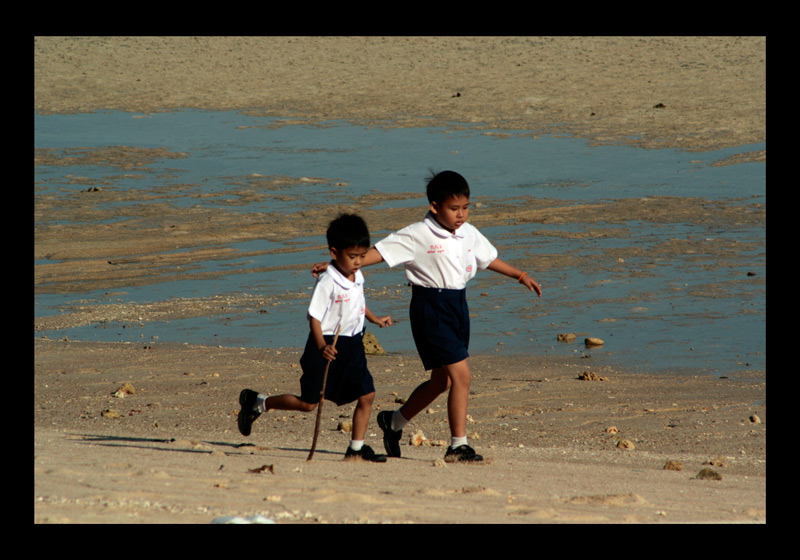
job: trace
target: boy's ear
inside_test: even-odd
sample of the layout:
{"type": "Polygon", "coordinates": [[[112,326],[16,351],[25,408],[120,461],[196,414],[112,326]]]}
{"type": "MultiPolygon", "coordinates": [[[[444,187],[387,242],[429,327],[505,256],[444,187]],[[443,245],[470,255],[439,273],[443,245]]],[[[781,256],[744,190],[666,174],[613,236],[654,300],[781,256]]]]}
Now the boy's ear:
{"type": "Polygon", "coordinates": [[[337,257],[338,252],[336,248],[332,247],[329,247],[331,258],[335,260],[337,257]]]}
{"type": "Polygon", "coordinates": [[[437,202],[435,201],[434,201],[430,203],[430,208],[431,212],[435,215],[438,214],[439,210],[439,206],[437,202]]]}

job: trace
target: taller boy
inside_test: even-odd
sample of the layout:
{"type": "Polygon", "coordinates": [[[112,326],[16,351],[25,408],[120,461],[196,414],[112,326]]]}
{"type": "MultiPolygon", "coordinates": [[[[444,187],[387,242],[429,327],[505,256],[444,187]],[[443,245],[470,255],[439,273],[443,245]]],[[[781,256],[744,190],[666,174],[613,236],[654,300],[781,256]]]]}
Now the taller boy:
{"type": "MultiPolygon", "coordinates": [[[[465,293],[466,283],[481,269],[488,269],[516,279],[541,297],[541,288],[530,276],[498,258],[497,250],[475,227],[468,223],[470,189],[466,180],[454,171],[442,171],[427,180],[427,192],[430,208],[424,219],[389,235],[368,252],[363,261],[363,267],[383,261],[391,267],[404,265],[406,276],[413,286],[410,313],[412,332],[419,355],[426,370],[431,370],[431,378],[417,387],[399,410],[379,412],[377,421],[384,433],[383,439],[387,454],[392,457],[402,456],[399,444],[405,424],[427,407],[448,388],[448,416],[452,441],[445,454],[446,462],[467,462],[482,461],[482,457],[468,445],[466,431],[468,397],[471,378],[467,360],[470,331],[469,313],[465,293]]],[[[313,272],[322,270],[318,264],[313,272]]]]}

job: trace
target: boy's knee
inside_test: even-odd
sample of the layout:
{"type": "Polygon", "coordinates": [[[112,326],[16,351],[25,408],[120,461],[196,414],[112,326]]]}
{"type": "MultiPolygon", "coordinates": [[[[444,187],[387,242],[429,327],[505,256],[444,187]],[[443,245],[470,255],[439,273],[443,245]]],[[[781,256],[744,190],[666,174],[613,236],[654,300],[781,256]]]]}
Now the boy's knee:
{"type": "Polygon", "coordinates": [[[471,380],[471,374],[469,369],[466,364],[460,363],[452,366],[448,367],[448,373],[447,377],[449,382],[460,385],[469,384],[471,380]]]}
{"type": "Polygon", "coordinates": [[[451,381],[450,377],[444,369],[437,371],[435,369],[429,381],[429,385],[433,389],[439,393],[443,393],[449,389],[451,385],[451,381]]]}
{"type": "Polygon", "coordinates": [[[303,405],[303,411],[307,412],[311,412],[315,410],[317,408],[318,404],[319,403],[309,403],[302,401],[303,405]]]}

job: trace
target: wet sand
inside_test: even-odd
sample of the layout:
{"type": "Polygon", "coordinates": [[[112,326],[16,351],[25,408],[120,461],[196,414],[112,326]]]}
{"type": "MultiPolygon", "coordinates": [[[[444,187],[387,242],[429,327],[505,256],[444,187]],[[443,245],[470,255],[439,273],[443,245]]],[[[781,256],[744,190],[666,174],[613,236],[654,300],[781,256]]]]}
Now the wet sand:
{"type": "MultiPolygon", "coordinates": [[[[37,337],[34,344],[34,522],[207,523],[218,516],[262,514],[280,523],[595,523],[766,522],[766,372],[723,378],[680,376],[657,377],[607,369],[592,372],[606,380],[578,380],[592,365],[581,359],[474,355],[469,435],[487,464],[438,466],[444,447],[404,445],[404,457],[381,465],[342,462],[347,436],[335,428],[353,409],[326,405],[325,424],[314,461],[305,462],[313,430],[313,415],[270,413],[259,419],[249,439],[236,431],[237,394],[245,386],[274,393],[296,390],[298,351],[45,340],[37,337]],[[127,381],[137,392],[122,398],[112,396],[127,381]],[[697,476],[705,467],[716,472],[722,480],[697,476]],[[682,470],[665,470],[668,460],[682,463],[682,470]]],[[[43,113],[112,109],[141,112],[186,108],[246,110],[299,122],[339,119],[398,126],[485,122],[487,127],[579,135],[600,142],[634,142],[643,146],[701,150],[765,141],[765,40],[761,38],[191,38],[42,38],[35,39],[35,108],[43,113]]],[[[107,291],[151,281],[154,269],[165,271],[222,253],[226,241],[259,238],[257,217],[216,211],[213,222],[163,204],[144,215],[102,227],[55,225],[57,219],[78,217],[89,224],[101,211],[79,199],[38,197],[34,211],[45,224],[35,230],[35,258],[52,260],[35,267],[34,289],[72,291],[87,283],[107,291]],[[188,240],[176,263],[162,263],[166,234],[188,240]]],[[[425,377],[415,355],[369,357],[378,390],[376,410],[391,408],[425,377]]],[[[765,209],[722,204],[702,209],[681,199],[663,198],[646,207],[648,219],[712,220],[717,227],[746,220],[765,221],[765,209]]],[[[645,207],[621,201],[570,207],[540,207],[525,211],[587,221],[610,210],[635,217],[645,207]]],[[[156,157],[182,157],[167,147],[157,153],[122,147],[87,154],[131,174],[156,157]]],[[[412,423],[433,443],[448,438],[444,397],[412,423]]],[[[144,311],[140,309],[91,306],[49,320],[78,325],[144,311]]],[[[175,318],[187,313],[213,313],[213,305],[195,301],[160,305],[161,317],[175,318]]],[[[266,216],[286,238],[318,233],[301,229],[295,216],[266,216]]],[[[395,229],[413,220],[402,212],[377,212],[366,219],[395,229]]],[[[39,151],[36,164],[57,165],[73,154],[39,151]]],[[[238,187],[252,197],[278,185],[265,183],[238,187]]],[[[378,450],[382,445],[373,420],[367,442],[378,450]]],[[[765,161],[765,151],[722,162],[765,161]]],[[[506,218],[535,219],[508,207],[506,218]]],[[[727,247],[719,254],[720,264],[733,256],[727,247]]],[[[102,197],[130,196],[107,188],[102,197]]],[[[498,218],[476,212],[476,222],[498,218]]],[[[239,305],[264,306],[262,299],[239,305]]],[[[42,320],[34,329],[54,328],[42,320]]]]}
{"type": "Polygon", "coordinates": [[[112,109],[147,112],[176,108],[250,110],[295,122],[314,122],[339,119],[404,126],[456,123],[485,123],[487,127],[571,134],[603,141],[626,141],[639,136],[641,145],[703,149],[765,141],[766,135],[766,39],[762,37],[351,37],[197,37],[63,38],[39,37],[34,44],[35,109],[44,112],[73,112],[112,109]]]}

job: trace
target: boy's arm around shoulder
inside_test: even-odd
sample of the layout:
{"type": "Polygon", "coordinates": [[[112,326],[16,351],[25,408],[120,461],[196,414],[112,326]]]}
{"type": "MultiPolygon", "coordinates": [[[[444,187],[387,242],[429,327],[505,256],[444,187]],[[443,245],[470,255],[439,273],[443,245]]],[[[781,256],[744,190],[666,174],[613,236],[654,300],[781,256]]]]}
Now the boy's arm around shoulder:
{"type": "MultiPolygon", "coordinates": [[[[374,247],[371,247],[362,261],[362,267],[371,265],[383,262],[383,258],[379,251],[374,247]]],[[[317,263],[312,266],[311,274],[316,278],[320,274],[326,270],[329,265],[329,260],[324,262],[317,263]]]]}
{"type": "Polygon", "coordinates": [[[497,258],[489,264],[488,269],[510,277],[515,278],[522,284],[527,287],[530,291],[535,291],[539,297],[541,297],[542,291],[538,283],[525,272],[523,272],[499,258],[497,258]]]}

